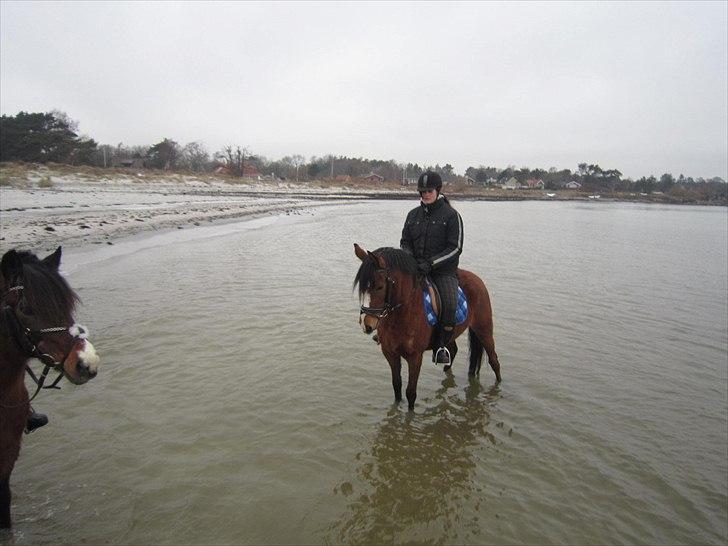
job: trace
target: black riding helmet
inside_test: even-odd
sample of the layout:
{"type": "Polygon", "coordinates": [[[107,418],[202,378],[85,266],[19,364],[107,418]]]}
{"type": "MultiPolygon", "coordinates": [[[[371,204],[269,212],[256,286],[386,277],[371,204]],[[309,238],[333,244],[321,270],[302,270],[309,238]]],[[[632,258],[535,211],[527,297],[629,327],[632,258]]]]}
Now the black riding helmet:
{"type": "Polygon", "coordinates": [[[432,189],[436,190],[439,194],[441,190],[442,186],[442,180],[439,174],[432,171],[428,171],[421,174],[418,180],[418,190],[419,192],[432,189]]]}

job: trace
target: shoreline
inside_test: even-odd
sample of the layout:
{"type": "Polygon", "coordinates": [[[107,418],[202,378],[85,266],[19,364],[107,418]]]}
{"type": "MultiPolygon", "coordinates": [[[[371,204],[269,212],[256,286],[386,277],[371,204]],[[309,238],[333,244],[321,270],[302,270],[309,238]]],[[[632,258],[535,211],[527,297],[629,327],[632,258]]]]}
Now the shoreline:
{"type": "MultiPolygon", "coordinates": [[[[11,248],[30,250],[36,252],[51,251],[58,246],[113,245],[115,241],[142,233],[189,229],[203,225],[220,224],[275,215],[307,214],[316,207],[366,202],[370,200],[413,200],[414,188],[395,184],[372,186],[343,186],[275,181],[256,182],[209,175],[122,171],[111,172],[63,166],[49,166],[5,164],[0,167],[0,249],[3,253],[11,248]]],[[[542,191],[505,191],[468,188],[466,192],[451,188],[447,195],[456,201],[533,201],[628,202],[642,204],[679,204],[648,199],[622,199],[606,196],[596,199],[571,192],[548,194],[542,191]]]]}
{"type": "Polygon", "coordinates": [[[217,224],[222,224],[273,216],[312,214],[312,209],[329,205],[342,205],[359,202],[355,199],[304,199],[293,196],[264,198],[243,196],[233,198],[191,199],[184,194],[165,193],[162,200],[150,198],[149,194],[128,194],[75,191],[54,192],[0,188],[0,245],[3,253],[12,248],[48,253],[59,246],[70,248],[92,245],[111,245],[140,234],[152,234],[175,230],[185,230],[217,224]],[[68,204],[55,204],[58,197],[68,199],[68,204]],[[29,198],[35,202],[32,206],[23,205],[29,198]]]}

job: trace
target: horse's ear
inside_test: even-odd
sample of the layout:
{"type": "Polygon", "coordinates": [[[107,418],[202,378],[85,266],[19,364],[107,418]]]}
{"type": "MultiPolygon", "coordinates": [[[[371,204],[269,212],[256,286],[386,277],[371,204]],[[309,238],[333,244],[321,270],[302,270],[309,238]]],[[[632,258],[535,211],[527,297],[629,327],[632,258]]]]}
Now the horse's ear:
{"type": "Polygon", "coordinates": [[[377,267],[384,269],[386,269],[386,264],[383,257],[368,251],[368,255],[369,257],[377,267]]]}
{"type": "Polygon", "coordinates": [[[60,266],[62,250],[60,246],[59,246],[54,253],[44,258],[42,261],[43,264],[51,268],[51,269],[58,270],[59,266],[60,266]]]}
{"type": "Polygon", "coordinates": [[[17,252],[13,249],[4,254],[0,263],[0,271],[5,280],[9,280],[19,275],[22,271],[22,262],[20,257],[17,252]]]}
{"type": "Polygon", "coordinates": [[[362,261],[367,257],[367,251],[366,251],[358,245],[359,244],[354,243],[354,247],[356,256],[362,261]]]}

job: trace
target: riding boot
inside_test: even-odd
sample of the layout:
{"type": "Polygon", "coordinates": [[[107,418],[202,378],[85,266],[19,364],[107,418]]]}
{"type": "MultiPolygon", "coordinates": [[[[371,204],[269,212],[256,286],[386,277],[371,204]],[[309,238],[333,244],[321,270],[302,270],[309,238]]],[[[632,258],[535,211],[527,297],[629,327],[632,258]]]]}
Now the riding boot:
{"type": "Polygon", "coordinates": [[[39,428],[46,425],[49,421],[48,417],[44,414],[36,413],[32,406],[31,406],[29,414],[27,418],[25,432],[30,433],[39,428]]]}
{"type": "Polygon", "coordinates": [[[436,343],[434,344],[435,350],[433,350],[433,361],[436,365],[441,364],[445,366],[451,365],[451,356],[447,346],[450,343],[453,331],[453,327],[445,327],[438,325],[436,336],[436,343]]]}

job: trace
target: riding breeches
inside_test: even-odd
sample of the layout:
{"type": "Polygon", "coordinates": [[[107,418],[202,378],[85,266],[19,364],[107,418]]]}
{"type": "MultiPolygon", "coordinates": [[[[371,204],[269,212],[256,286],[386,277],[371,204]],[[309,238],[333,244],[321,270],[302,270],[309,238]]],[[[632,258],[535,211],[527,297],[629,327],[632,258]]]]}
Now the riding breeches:
{"type": "Polygon", "coordinates": [[[445,327],[451,327],[455,325],[456,315],[458,300],[458,278],[456,273],[451,273],[443,275],[431,274],[430,278],[437,287],[440,297],[441,308],[440,315],[440,324],[445,327]]]}

